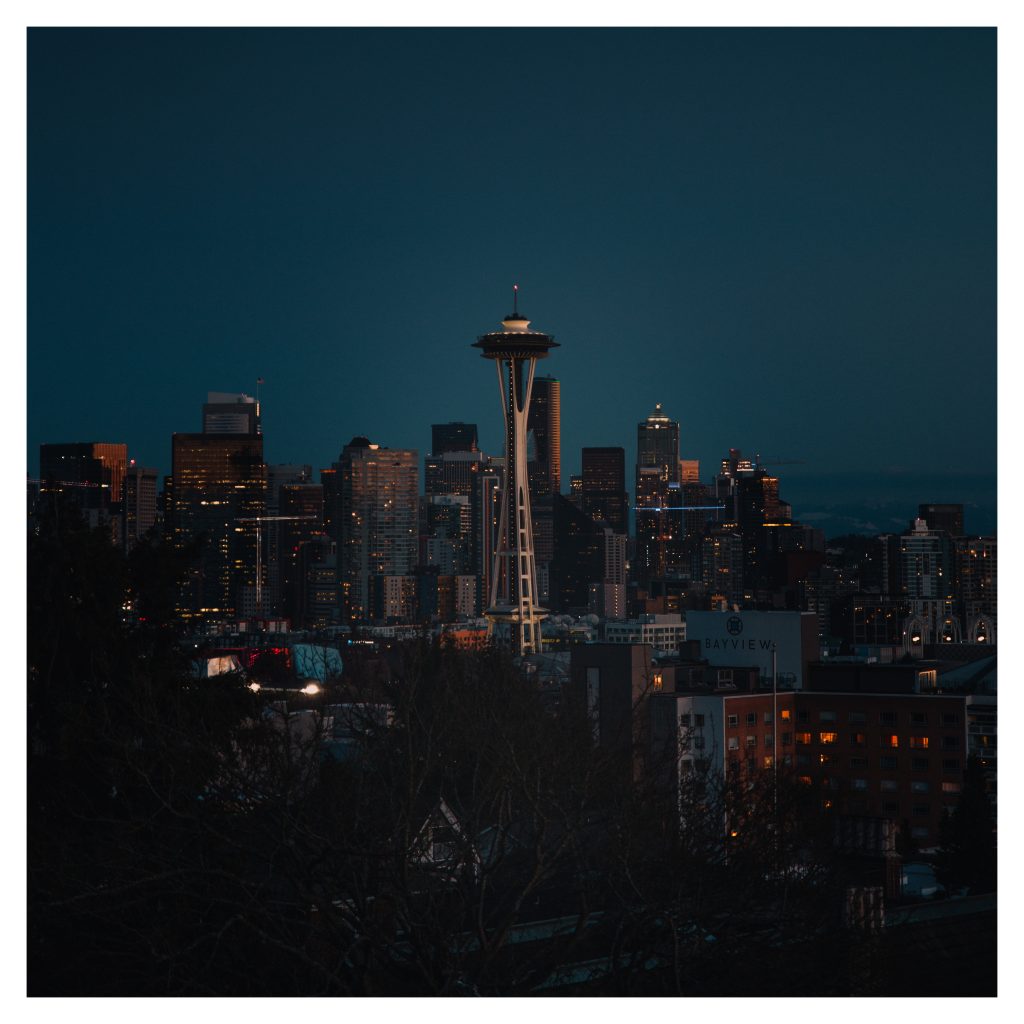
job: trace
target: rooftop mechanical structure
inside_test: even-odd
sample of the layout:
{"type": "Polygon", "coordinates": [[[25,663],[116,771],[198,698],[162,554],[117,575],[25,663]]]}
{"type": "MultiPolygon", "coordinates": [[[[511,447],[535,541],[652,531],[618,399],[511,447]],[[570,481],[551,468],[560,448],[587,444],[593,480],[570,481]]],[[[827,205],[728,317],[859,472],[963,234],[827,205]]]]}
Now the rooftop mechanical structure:
{"type": "Polygon", "coordinates": [[[527,463],[527,422],[536,361],[547,356],[550,349],[558,346],[552,336],[530,329],[530,321],[518,312],[518,286],[514,286],[514,311],[503,319],[501,330],[480,336],[473,346],[480,349],[482,357],[495,360],[505,425],[505,468],[499,500],[499,524],[489,602],[485,615],[488,620],[488,637],[509,638],[512,647],[520,656],[541,652],[541,622],[548,612],[539,606],[527,463]]]}

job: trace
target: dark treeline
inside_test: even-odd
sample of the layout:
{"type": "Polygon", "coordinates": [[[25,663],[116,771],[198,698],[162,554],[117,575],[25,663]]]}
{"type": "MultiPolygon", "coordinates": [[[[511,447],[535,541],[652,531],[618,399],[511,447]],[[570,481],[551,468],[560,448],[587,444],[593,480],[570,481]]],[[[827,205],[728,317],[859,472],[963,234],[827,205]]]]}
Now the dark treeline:
{"type": "Polygon", "coordinates": [[[499,650],[464,652],[426,642],[405,649],[389,662],[349,659],[342,682],[289,717],[237,678],[194,679],[172,607],[182,556],[155,543],[138,547],[127,560],[67,511],[52,511],[29,537],[28,987],[37,995],[518,995],[545,993],[704,995],[868,994],[879,990],[894,941],[841,927],[846,868],[832,855],[828,828],[803,788],[785,776],[726,785],[698,772],[675,785],[673,766],[654,763],[640,746],[610,751],[595,747],[581,697],[568,689],[554,703],[499,650]],[[333,734],[315,710],[335,705],[333,734]]]}

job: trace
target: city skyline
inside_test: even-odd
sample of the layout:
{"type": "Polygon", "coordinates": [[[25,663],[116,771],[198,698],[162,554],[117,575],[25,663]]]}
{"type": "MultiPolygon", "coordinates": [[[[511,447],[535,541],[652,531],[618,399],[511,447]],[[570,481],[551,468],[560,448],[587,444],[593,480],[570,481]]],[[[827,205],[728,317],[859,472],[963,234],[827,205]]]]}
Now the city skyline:
{"type": "Polygon", "coordinates": [[[482,450],[496,455],[502,446],[489,375],[465,353],[467,341],[499,324],[518,282],[525,313],[564,344],[547,370],[562,383],[562,491],[579,468],[582,447],[625,446],[656,401],[680,424],[681,457],[699,459],[704,479],[730,447],[803,461],[782,477],[795,504],[801,480],[863,490],[880,502],[908,475],[951,481],[945,492],[918,486],[916,501],[956,500],[957,476],[994,495],[995,33],[983,30],[122,31],[47,31],[29,33],[29,473],[41,442],[125,441],[137,463],[169,471],[172,433],[198,430],[196,407],[208,390],[262,392],[266,460],[329,466],[353,435],[427,454],[432,422],[477,422],[482,450]],[[483,74],[495,51],[522,62],[525,74],[514,89],[483,74]],[[879,402],[897,398],[899,424],[872,415],[879,402]],[[574,65],[580,84],[556,71],[558,56],[574,65]],[[361,73],[376,87],[345,100],[361,73]],[[187,52],[189,74],[170,74],[187,52]],[[963,374],[966,352],[983,355],[963,374]]]}

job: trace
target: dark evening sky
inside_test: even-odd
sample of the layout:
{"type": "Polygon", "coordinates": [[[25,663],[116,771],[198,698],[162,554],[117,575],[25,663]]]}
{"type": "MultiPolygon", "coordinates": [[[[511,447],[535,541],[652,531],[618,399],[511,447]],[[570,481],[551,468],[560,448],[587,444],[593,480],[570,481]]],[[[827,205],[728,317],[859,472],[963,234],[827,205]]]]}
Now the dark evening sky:
{"type": "MultiPolygon", "coordinates": [[[[516,281],[524,311],[562,344],[542,367],[562,381],[563,480],[578,470],[580,446],[622,444],[635,457],[636,425],[659,400],[680,423],[683,456],[701,459],[705,478],[730,445],[804,461],[780,471],[784,481],[850,475],[883,497],[890,481],[908,474],[934,479],[995,474],[996,32],[981,30],[34,30],[29,37],[29,471],[36,473],[40,441],[123,440],[138,461],[169,472],[171,432],[197,430],[206,390],[252,391],[262,374],[266,459],[327,466],[355,433],[394,447],[428,448],[432,421],[476,420],[485,451],[500,450],[500,415],[494,371],[469,345],[507,313],[516,281]]],[[[957,500],[934,485],[920,500],[957,500]]]]}

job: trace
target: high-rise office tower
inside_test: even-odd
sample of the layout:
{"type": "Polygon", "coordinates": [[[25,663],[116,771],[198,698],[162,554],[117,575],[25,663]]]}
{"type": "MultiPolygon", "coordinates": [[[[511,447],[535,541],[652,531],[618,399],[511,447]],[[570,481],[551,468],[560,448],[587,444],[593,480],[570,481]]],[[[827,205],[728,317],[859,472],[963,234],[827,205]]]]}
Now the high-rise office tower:
{"type": "Polygon", "coordinates": [[[41,444],[40,449],[40,477],[42,490],[56,489],[65,492],[83,509],[108,509],[121,503],[124,477],[127,467],[127,444],[90,442],[63,444],[41,444]]]}
{"type": "Polygon", "coordinates": [[[122,543],[126,552],[131,551],[135,546],[155,524],[157,519],[157,470],[136,466],[133,461],[128,467],[123,481],[122,516],[122,543]]]}
{"type": "Polygon", "coordinates": [[[743,538],[739,533],[727,527],[710,529],[701,539],[700,558],[701,578],[709,597],[716,605],[724,603],[729,607],[740,605],[744,599],[743,558],[743,538]]]}
{"type": "MultiPolygon", "coordinates": [[[[286,541],[282,539],[282,531],[293,520],[282,520],[279,503],[282,486],[309,484],[312,478],[312,466],[307,464],[267,464],[266,469],[266,520],[261,524],[260,537],[262,548],[260,559],[261,565],[266,567],[261,610],[294,617],[281,603],[289,600],[282,589],[282,569],[281,552],[286,541]]],[[[319,518],[323,518],[321,508],[319,518]]]]}
{"type": "Polygon", "coordinates": [[[363,437],[356,437],[345,446],[335,466],[338,514],[334,524],[338,547],[339,578],[346,601],[348,619],[355,622],[373,617],[375,594],[391,593],[382,578],[410,575],[417,560],[418,536],[418,454],[416,450],[386,448],[363,437]]]}
{"type": "Polygon", "coordinates": [[[636,517],[637,579],[646,588],[652,579],[664,575],[681,564],[683,527],[679,483],[680,464],[679,455],[679,425],[664,413],[661,403],[657,403],[653,412],[638,425],[635,499],[636,517]]]}
{"type": "Polygon", "coordinates": [[[620,447],[590,447],[582,449],[582,477],[580,493],[582,511],[593,519],[607,523],[615,534],[628,534],[628,498],[625,486],[625,450],[620,447]]]}
{"type": "Polygon", "coordinates": [[[527,422],[527,448],[528,474],[531,498],[540,498],[555,493],[560,493],[561,471],[560,448],[560,381],[550,376],[537,376],[534,380],[527,422]]]}
{"type": "Polygon", "coordinates": [[[918,518],[926,521],[930,530],[944,532],[953,537],[962,537],[964,533],[964,508],[962,504],[950,504],[919,504],[918,518]]]}
{"type": "Polygon", "coordinates": [[[959,610],[964,622],[969,642],[977,637],[970,635],[970,623],[979,616],[986,616],[995,622],[997,617],[997,537],[959,537],[954,539],[956,566],[956,587],[959,610]]]}
{"type": "Polygon", "coordinates": [[[424,490],[427,495],[442,495],[453,494],[469,496],[473,488],[473,481],[487,464],[487,455],[478,451],[462,451],[448,450],[440,454],[430,453],[424,458],[424,490]]]}
{"type": "Polygon", "coordinates": [[[431,428],[431,455],[438,456],[447,452],[475,452],[479,450],[477,425],[472,423],[453,422],[444,424],[433,424],[431,428]]]}
{"type": "Polygon", "coordinates": [[[491,589],[500,522],[502,466],[493,461],[478,478],[470,499],[471,530],[470,537],[470,563],[478,581],[476,589],[477,613],[481,613],[486,609],[491,589]]]}
{"type": "Polygon", "coordinates": [[[261,433],[260,412],[259,404],[255,398],[241,393],[209,392],[203,408],[203,434],[229,434],[255,436],[261,433]]]}
{"type": "Polygon", "coordinates": [[[279,484],[274,521],[266,523],[268,527],[277,527],[273,534],[274,547],[269,548],[276,571],[274,575],[277,589],[277,605],[282,613],[294,623],[299,621],[302,613],[305,585],[302,570],[301,550],[303,546],[323,534],[323,485],[309,483],[279,484]]]}
{"type": "MultiPolygon", "coordinates": [[[[546,613],[539,603],[527,455],[527,435],[535,378],[536,361],[547,356],[550,349],[558,345],[551,336],[530,329],[530,321],[518,313],[516,302],[513,313],[505,317],[501,330],[481,336],[474,344],[485,358],[494,360],[502,395],[505,432],[504,476],[500,506],[499,540],[486,615],[489,621],[489,634],[494,635],[498,629],[507,627],[513,649],[519,654],[539,653],[541,649],[541,621],[546,613]]],[[[557,493],[560,471],[559,452],[550,433],[543,448],[535,447],[540,463],[547,461],[550,469],[547,487],[557,493]]],[[[547,378],[548,410],[542,418],[548,425],[558,425],[557,381],[547,378]]]]}
{"type": "Polygon", "coordinates": [[[197,562],[178,606],[183,615],[217,618],[256,613],[262,584],[258,550],[259,518],[265,515],[265,474],[262,435],[207,433],[172,435],[172,470],[170,488],[165,496],[168,530],[173,543],[182,548],[196,540],[200,545],[197,562]]]}
{"type": "Polygon", "coordinates": [[[658,467],[666,474],[667,482],[678,482],[680,469],[679,462],[679,424],[664,413],[661,403],[656,403],[654,411],[642,422],[638,424],[637,445],[637,467],[658,467]]]}
{"type": "Polygon", "coordinates": [[[589,610],[590,589],[593,584],[601,582],[604,576],[605,560],[604,548],[605,526],[580,510],[564,496],[553,496],[554,557],[551,564],[551,605],[556,611],[583,614],[589,610]]]}

